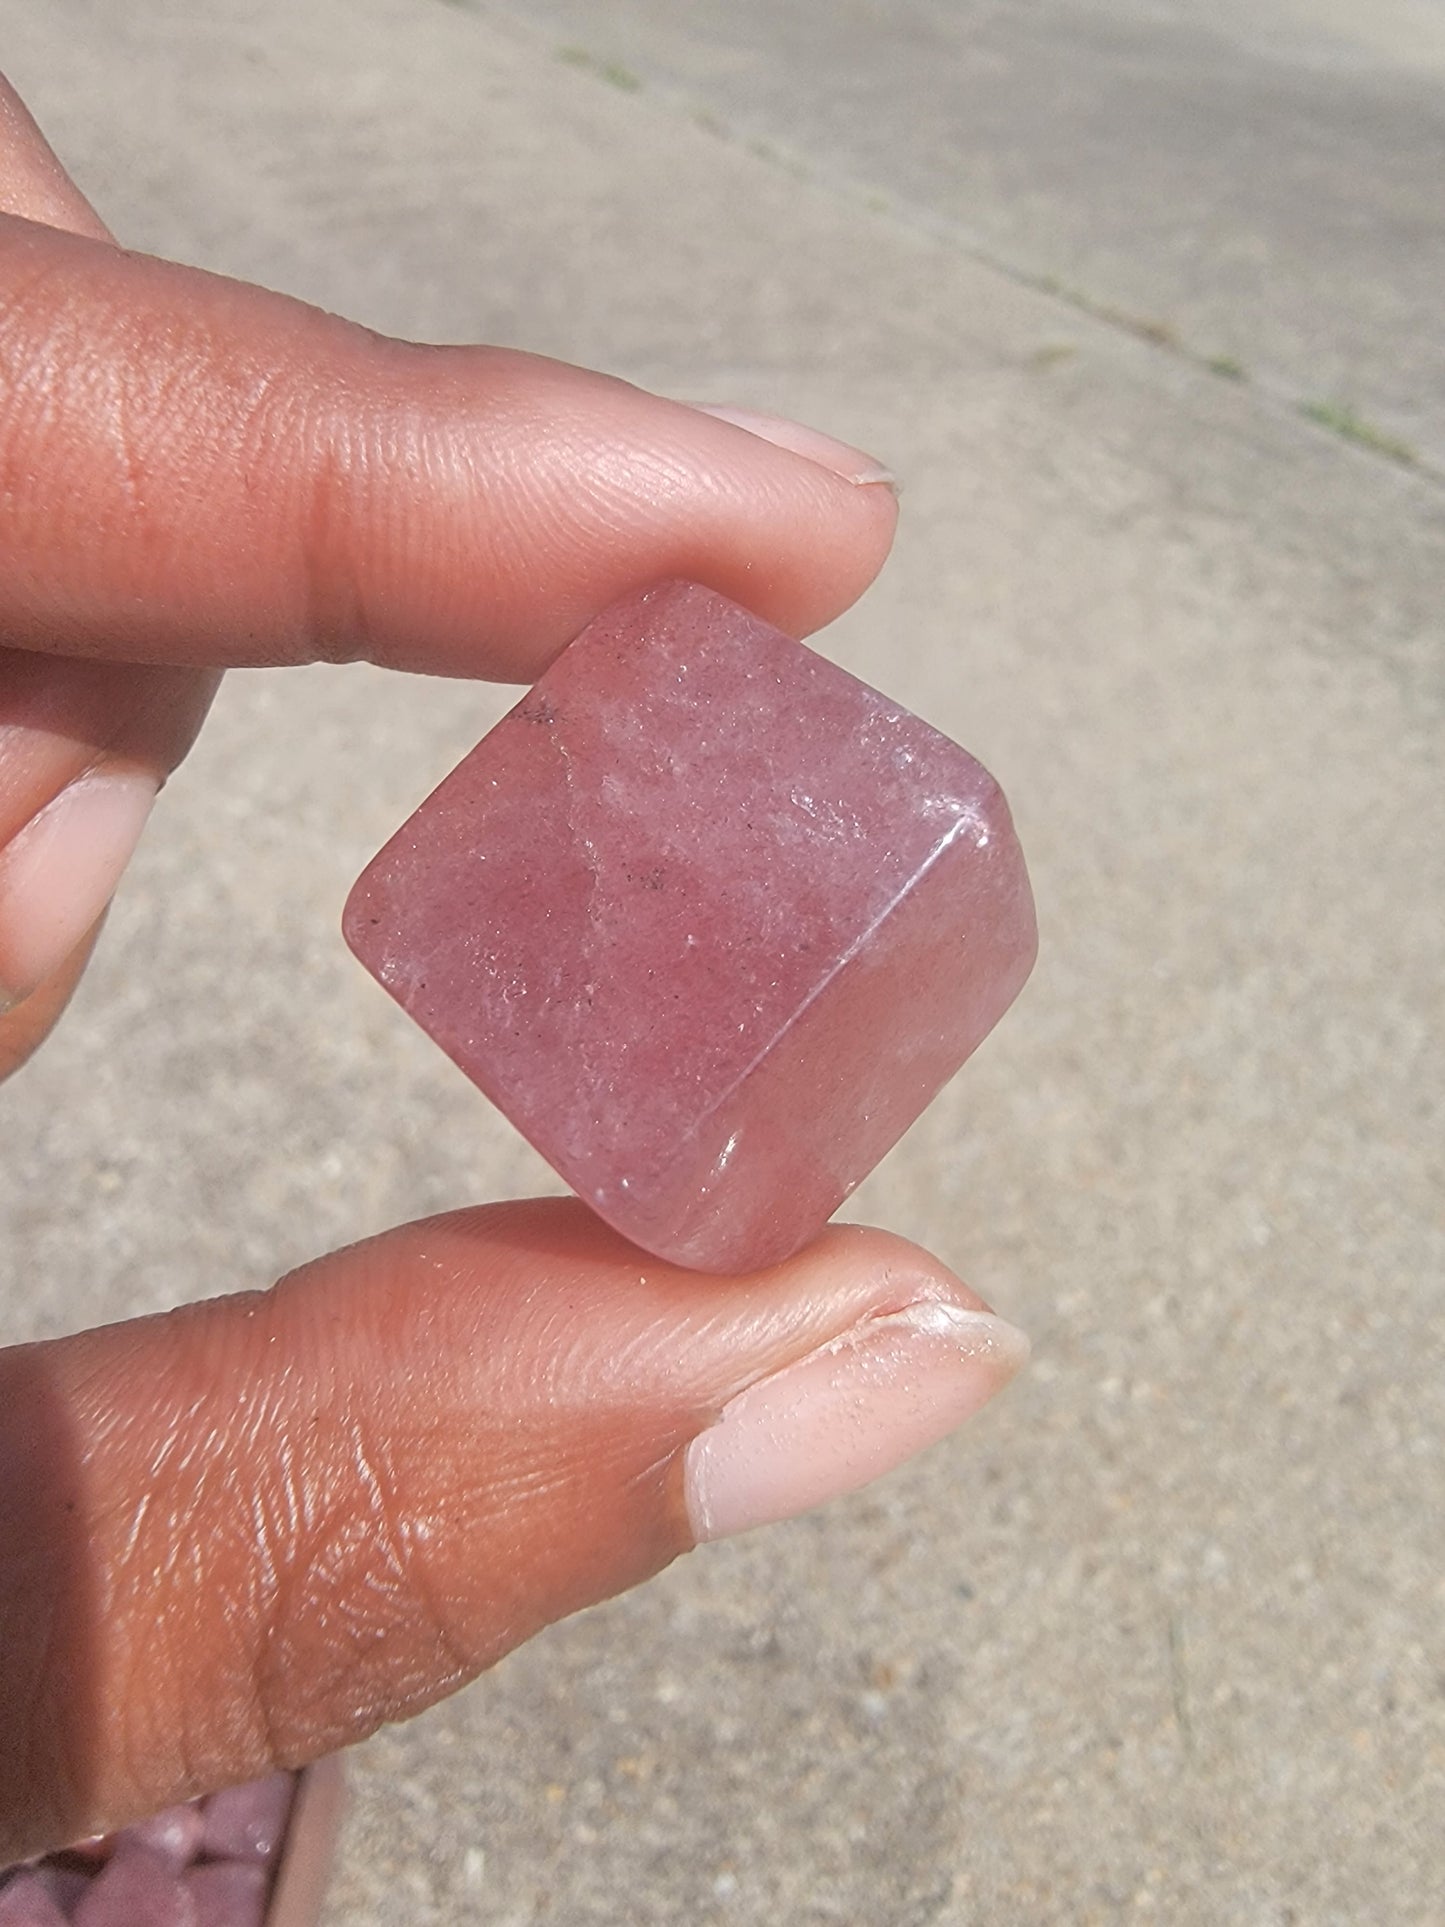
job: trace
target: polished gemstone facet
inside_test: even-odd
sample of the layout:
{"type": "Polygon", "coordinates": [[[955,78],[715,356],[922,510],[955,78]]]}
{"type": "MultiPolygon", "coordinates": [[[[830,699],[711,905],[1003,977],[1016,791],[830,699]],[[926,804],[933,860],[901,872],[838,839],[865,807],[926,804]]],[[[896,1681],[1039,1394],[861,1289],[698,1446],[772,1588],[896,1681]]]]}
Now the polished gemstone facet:
{"type": "Polygon", "coordinates": [[[603,1218],[648,1251],[702,1270],[747,1270],[783,1259],[810,1239],[975,1048],[1019,992],[1037,941],[1029,885],[1006,805],[994,779],[960,747],[825,659],[704,587],[670,582],[619,602],[593,622],[381,850],[351,891],[344,931],[360,960],[603,1218]]]}

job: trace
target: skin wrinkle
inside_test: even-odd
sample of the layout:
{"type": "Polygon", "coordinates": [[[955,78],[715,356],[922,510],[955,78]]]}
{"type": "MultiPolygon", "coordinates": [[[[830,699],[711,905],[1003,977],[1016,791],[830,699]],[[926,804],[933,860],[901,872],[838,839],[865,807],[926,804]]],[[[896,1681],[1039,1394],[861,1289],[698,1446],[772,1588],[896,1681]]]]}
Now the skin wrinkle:
{"type": "MultiPolygon", "coordinates": [[[[115,1670],[107,1695],[107,1716],[118,1745],[136,1807],[153,1806],[157,1769],[181,1772],[189,1785],[203,1757],[186,1714],[186,1696],[177,1693],[192,1642],[195,1597],[214,1563],[200,1552],[194,1506],[180,1506],[167,1494],[166,1502],[150,1509],[147,1531],[139,1538],[129,1561],[116,1558],[102,1607],[104,1625],[118,1630],[118,1651],[112,1636],[110,1666],[115,1670]]],[[[215,1690],[195,1717],[226,1727],[232,1723],[225,1692],[215,1690]]],[[[217,1624],[228,1624],[223,1610],[217,1624]]]]}
{"type": "Polygon", "coordinates": [[[285,1547],[297,1546],[301,1538],[301,1525],[289,1489],[293,1473],[292,1461],[293,1447],[284,1432],[273,1443],[266,1478],[256,1482],[248,1508],[252,1531],[251,1543],[255,1548],[252,1590],[258,1602],[259,1630],[263,1642],[274,1627],[275,1601],[278,1592],[280,1567],[275,1550],[278,1534],[285,1547]],[[278,1484],[288,1502],[283,1505],[284,1516],[278,1521],[275,1508],[267,1504],[267,1492],[278,1484]]]}
{"type": "Polygon", "coordinates": [[[366,560],[354,550],[357,523],[371,524],[371,518],[358,512],[357,492],[366,488],[365,438],[355,434],[345,413],[296,410],[300,434],[274,444],[288,450],[310,443],[315,450],[302,464],[305,503],[296,516],[297,570],[302,586],[299,597],[305,635],[305,653],[319,660],[338,665],[364,659],[374,641],[374,625],[366,612],[366,560]]]}
{"type": "MultiPolygon", "coordinates": [[[[506,530],[494,531],[478,444],[427,390],[458,350],[401,343],[346,325],[353,369],[318,379],[314,395],[294,412],[300,429],[271,437],[268,449],[313,447],[302,467],[307,505],[296,513],[304,636],[298,654],[334,664],[377,659],[392,627],[381,607],[393,598],[389,585],[377,598],[375,552],[381,548],[404,575],[408,558],[426,542],[428,552],[416,554],[418,591],[436,574],[454,581],[458,618],[475,620],[474,583],[498,567],[497,546],[505,553],[506,530]],[[464,543],[460,526],[438,569],[424,518],[417,515],[417,501],[448,498],[476,503],[478,524],[464,543]],[[404,369],[421,393],[409,395],[395,377],[404,369]]],[[[536,536],[529,504],[523,505],[513,539],[525,541],[536,536]]],[[[485,455],[496,466],[496,442],[489,438],[485,455]]]]}
{"type": "MultiPolygon", "coordinates": [[[[252,1484],[244,1469],[258,1465],[222,1428],[213,1428],[175,1456],[187,1477],[173,1482],[165,1505],[154,1514],[152,1531],[137,1549],[147,1584],[160,1583],[162,1600],[176,1596],[175,1611],[161,1614],[156,1630],[174,1654],[161,1676],[168,1682],[184,1681],[195,1658],[194,1600],[219,1597],[222,1606],[212,1622],[231,1629],[232,1652],[212,1655],[208,1723],[223,1710],[227,1727],[252,1735],[251,1749],[260,1746],[267,1761],[293,1756],[285,1735],[286,1691],[268,1687],[289,1614],[310,1608],[288,1606],[288,1595],[305,1593],[314,1561],[308,1550],[313,1534],[296,1530],[296,1501],[286,1493],[294,1477],[285,1433],[272,1437],[268,1451],[259,1460],[262,1476],[252,1484]],[[233,1570],[242,1576],[234,1584],[226,1575],[233,1570]]],[[[141,1653],[127,1705],[166,1709],[169,1694],[157,1691],[154,1670],[141,1653]]],[[[330,1521],[315,1526],[315,1537],[327,1538],[330,1521]]],[[[176,1713],[183,1714],[188,1700],[183,1693],[176,1713]]]]}
{"type": "Polygon", "coordinates": [[[120,1559],[123,1565],[136,1559],[141,1538],[152,1509],[154,1494],[144,1491],[133,1509],[129,1529],[120,1548],[120,1559]]]}
{"type": "MultiPolygon", "coordinates": [[[[427,1656],[416,1661],[417,1676],[455,1684],[483,1659],[464,1639],[433,1588],[428,1557],[433,1535],[418,1532],[400,1493],[407,1482],[390,1464],[398,1453],[355,1412],[321,1441],[313,1424],[306,1445],[277,1468],[286,1495],[280,1503],[263,1504],[255,1528],[267,1544],[277,1583],[263,1620],[253,1671],[254,1688],[273,1757],[291,1758],[304,1748],[296,1732],[298,1717],[309,1725],[304,1694],[298,1716],[296,1684],[300,1652],[315,1647],[317,1629],[326,1628],[328,1649],[341,1631],[364,1668],[365,1648],[376,1644],[378,1627],[401,1624],[427,1656]]],[[[330,1669],[338,1671],[337,1655],[329,1651],[330,1669]]]]}
{"type": "Polygon", "coordinates": [[[259,1482],[253,1516],[256,1534],[265,1546],[268,1582],[253,1618],[257,1631],[252,1672],[254,1690],[273,1754],[277,1754],[280,1712],[285,1696],[275,1685],[287,1679],[288,1628],[313,1615],[325,1619],[325,1600],[333,1595],[343,1599],[356,1557],[347,1540],[355,1537],[358,1514],[367,1520],[369,1566],[379,1566],[394,1586],[401,1572],[386,1517],[378,1506],[379,1486],[353,1424],[323,1441],[314,1422],[299,1454],[287,1427],[280,1428],[281,1453],[259,1482]],[[330,1491],[338,1483],[342,1494],[339,1506],[330,1491]]]}
{"type": "Polygon", "coordinates": [[[156,412],[155,401],[132,392],[124,381],[112,379],[107,397],[122,490],[121,513],[124,522],[139,523],[146,517],[146,484],[148,437],[146,433],[156,412]]]}
{"type": "MultiPolygon", "coordinates": [[[[173,1328],[193,1342],[182,1346],[184,1370],[167,1373],[152,1408],[100,1419],[97,1431],[112,1453],[123,1453],[165,1414],[144,1468],[124,1544],[113,1560],[105,1620],[125,1628],[128,1598],[155,1598],[157,1608],[126,1642],[121,1675],[127,1682],[117,1712],[126,1758],[138,1762],[153,1757],[167,1732],[187,1732],[185,1683],[195,1658],[197,1601],[236,1598],[236,1610],[212,1614],[212,1625],[240,1629],[266,1623],[268,1595],[277,1589],[266,1581],[267,1534],[258,1534],[244,1467],[255,1462],[254,1445],[266,1435],[264,1381],[238,1361],[234,1335],[228,1347],[194,1342],[207,1336],[206,1308],[181,1314],[173,1328]],[[229,1565],[246,1574],[238,1589],[224,1577],[229,1565]],[[253,1394],[236,1401],[238,1384],[253,1394]],[[215,1422],[217,1408],[227,1413],[224,1423],[215,1422]]],[[[227,1731],[255,1732],[266,1725],[266,1709],[256,1702],[247,1710],[244,1649],[214,1670],[203,1718],[227,1731]]],[[[203,1750],[199,1739],[183,1743],[187,1784],[204,1783],[203,1750]]],[[[133,1763],[130,1771],[140,1804],[153,1803],[154,1776],[133,1763]]],[[[274,1439],[259,1461],[269,1476],[276,1464],[274,1439]]],[[[245,1329],[253,1343],[258,1328],[254,1303],[245,1329]]]]}

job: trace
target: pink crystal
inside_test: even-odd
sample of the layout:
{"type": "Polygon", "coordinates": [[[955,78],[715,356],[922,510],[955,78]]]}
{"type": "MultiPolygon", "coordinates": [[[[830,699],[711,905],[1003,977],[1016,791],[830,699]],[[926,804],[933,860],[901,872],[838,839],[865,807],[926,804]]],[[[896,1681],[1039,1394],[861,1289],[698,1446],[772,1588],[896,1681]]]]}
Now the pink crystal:
{"type": "Polygon", "coordinates": [[[195,1801],[165,1809],[150,1818],[125,1829],[124,1841],[144,1847],[177,1868],[186,1865],[200,1849],[205,1822],[201,1802],[195,1801]]]}
{"type": "Polygon", "coordinates": [[[202,1927],[263,1927],[271,1872],[262,1865],[231,1860],[210,1863],[192,1869],[185,1877],[185,1883],[202,1927]]]}
{"type": "Polygon", "coordinates": [[[170,1927],[200,1927],[195,1907],[179,1876],[165,1861],[141,1848],[127,1847],[118,1849],[81,1898],[72,1917],[76,1927],[170,1927]]]}
{"type": "Polygon", "coordinates": [[[69,1919],[79,1901],[92,1882],[94,1875],[80,1870],[73,1866],[48,1862],[39,1869],[40,1875],[62,1915],[69,1919]]]}
{"type": "Polygon", "coordinates": [[[76,1905],[92,1883],[94,1871],[85,1871],[64,1859],[47,1858],[36,1865],[32,1870],[48,1892],[55,1905],[65,1918],[69,1919],[76,1905]]]}
{"type": "Polygon", "coordinates": [[[26,1870],[15,1875],[7,1882],[4,1875],[0,1873],[0,1927],[66,1927],[66,1915],[53,1894],[50,1885],[40,1872],[26,1870]]]}
{"type": "Polygon", "coordinates": [[[261,1862],[270,1859],[281,1845],[295,1789],[295,1776],[283,1771],[252,1782],[222,1790],[204,1802],[203,1852],[217,1858],[246,1859],[261,1862]]]}
{"type": "Polygon", "coordinates": [[[385,987],[605,1220],[648,1251],[700,1270],[747,1270],[783,1259],[809,1240],[977,1046],[1015,997],[1032,965],[1037,939],[1028,881],[1005,801],[991,776],[959,746],[836,666],[707,589],[672,582],[621,601],[595,620],[383,848],[353,888],[344,917],[347,941],[385,987]]]}

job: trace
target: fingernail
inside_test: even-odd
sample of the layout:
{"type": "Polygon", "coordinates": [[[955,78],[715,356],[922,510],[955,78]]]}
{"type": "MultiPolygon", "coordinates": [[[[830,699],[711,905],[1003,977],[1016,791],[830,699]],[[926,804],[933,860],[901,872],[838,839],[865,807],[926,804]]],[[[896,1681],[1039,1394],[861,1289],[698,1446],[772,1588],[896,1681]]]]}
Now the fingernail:
{"type": "Polygon", "coordinates": [[[786,418],[723,405],[691,404],[703,412],[754,434],[767,441],[815,462],[857,485],[882,484],[897,494],[899,485],[892,472],[870,455],[834,438],[786,418]]]}
{"type": "Polygon", "coordinates": [[[888,1315],[869,1318],[815,1352],[747,1388],[725,1406],[717,1423],[690,1442],[684,1460],[684,1494],[696,1539],[712,1540],[792,1517],[824,1501],[863,1486],[943,1437],[978,1410],[1016,1374],[1028,1358],[1028,1341],[1020,1331],[994,1315],[942,1301],[924,1301],[888,1315]]]}
{"type": "Polygon", "coordinates": [[[0,851],[0,1005],[16,1003],[39,987],[58,969],[106,907],[139,840],[157,792],[156,778],[143,770],[101,769],[67,786],[0,851]]]}

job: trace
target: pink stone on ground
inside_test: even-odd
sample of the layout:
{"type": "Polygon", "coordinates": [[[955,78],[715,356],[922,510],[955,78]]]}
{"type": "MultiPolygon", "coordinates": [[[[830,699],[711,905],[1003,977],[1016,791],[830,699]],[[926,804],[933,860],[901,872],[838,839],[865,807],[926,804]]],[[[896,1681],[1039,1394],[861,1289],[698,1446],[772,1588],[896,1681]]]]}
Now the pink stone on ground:
{"type": "Polygon", "coordinates": [[[72,1917],[76,1927],[200,1927],[194,1904],[183,1883],[183,1877],[160,1858],[140,1848],[124,1847],[106,1864],[80,1900],[72,1917]]]}
{"type": "Polygon", "coordinates": [[[625,599],[596,619],[384,847],[353,888],[343,921],[348,943],[386,988],[603,1218],[646,1250],[700,1270],[747,1270],[782,1260],[809,1240],[973,1051],[1021,989],[1037,950],[1032,896],[1007,807],[994,779],[959,746],[831,663],[706,588],[673,582],[625,599]]]}
{"type": "Polygon", "coordinates": [[[218,1859],[230,1858],[263,1862],[274,1857],[283,1839],[295,1789],[295,1776],[283,1771],[243,1785],[224,1789],[205,1800],[202,1851],[218,1859]]]}
{"type": "Polygon", "coordinates": [[[269,1869],[261,1864],[222,1860],[198,1866],[185,1875],[185,1882],[202,1927],[263,1927],[271,1876],[269,1869]]]}

